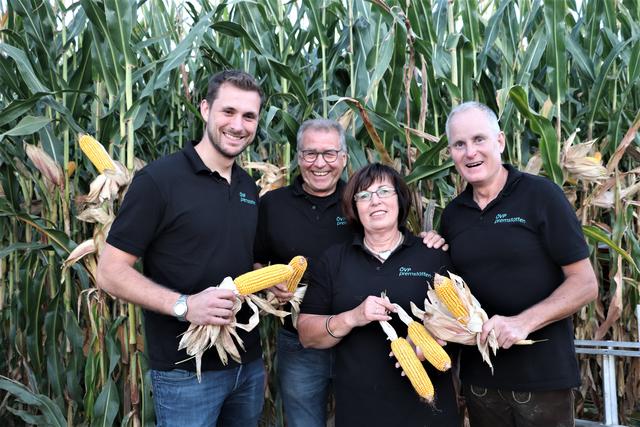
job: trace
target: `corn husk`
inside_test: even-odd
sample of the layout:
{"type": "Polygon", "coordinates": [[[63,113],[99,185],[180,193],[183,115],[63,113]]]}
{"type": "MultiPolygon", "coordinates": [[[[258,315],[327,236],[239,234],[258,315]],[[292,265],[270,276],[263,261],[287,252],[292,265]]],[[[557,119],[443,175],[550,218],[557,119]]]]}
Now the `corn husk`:
{"type": "Polygon", "coordinates": [[[241,358],[238,346],[244,351],[243,342],[236,332],[236,328],[240,328],[246,331],[250,331],[257,326],[259,319],[259,310],[251,301],[247,299],[248,305],[252,308],[253,314],[246,325],[236,322],[236,315],[240,310],[245,299],[238,293],[235,285],[230,277],[226,277],[217,288],[231,290],[236,293],[236,299],[232,310],[233,314],[231,323],[224,325],[199,325],[191,324],[187,330],[182,336],[178,346],[178,350],[186,349],[186,352],[190,357],[182,362],[195,358],[198,381],[201,381],[201,362],[204,352],[215,346],[221,361],[224,365],[228,364],[229,355],[235,361],[241,363],[241,358]]]}
{"type": "Polygon", "coordinates": [[[242,167],[246,169],[255,169],[261,171],[262,175],[260,179],[255,182],[261,189],[259,196],[262,196],[269,191],[282,187],[286,184],[286,167],[279,167],[276,165],[265,162],[246,162],[242,167]]]}
{"type": "Polygon", "coordinates": [[[597,183],[601,182],[607,178],[609,174],[606,168],[602,165],[601,156],[599,152],[589,155],[593,148],[595,140],[590,141],[573,145],[577,130],[566,141],[563,148],[563,154],[561,160],[562,167],[573,177],[578,180],[597,183]]]}
{"type": "Polygon", "coordinates": [[[49,184],[63,189],[65,183],[64,174],[60,165],[40,147],[32,144],[24,143],[25,152],[36,168],[40,171],[42,175],[49,184]]]}
{"type": "MultiPolygon", "coordinates": [[[[300,307],[307,289],[308,285],[303,283],[299,283],[299,284],[294,292],[294,297],[287,303],[291,304],[291,309],[290,313],[284,312],[290,315],[291,313],[293,326],[297,329],[297,321],[300,311],[300,307]]],[[[266,292],[267,296],[266,298],[267,302],[271,305],[274,310],[286,304],[279,301],[277,297],[271,291],[267,290],[266,292]]],[[[284,323],[284,316],[280,316],[282,320],[282,323],[284,323]]]]}
{"type": "Polygon", "coordinates": [[[490,359],[490,350],[495,355],[499,346],[493,330],[489,335],[485,343],[481,343],[480,338],[484,322],[488,321],[488,317],[478,301],[471,293],[468,287],[462,278],[452,273],[448,272],[461,301],[469,313],[468,321],[465,325],[458,321],[438,297],[433,287],[429,287],[424,304],[424,310],[419,309],[412,301],[411,306],[412,313],[422,320],[428,331],[435,337],[442,340],[468,345],[476,345],[482,356],[484,362],[488,364],[493,372],[493,366],[490,359]]]}
{"type": "Polygon", "coordinates": [[[191,324],[187,330],[182,336],[178,346],[178,350],[184,349],[190,357],[179,363],[195,358],[198,381],[201,381],[201,361],[205,351],[215,347],[221,361],[224,365],[228,364],[229,357],[235,361],[241,363],[240,349],[244,351],[243,341],[236,332],[236,327],[248,332],[252,330],[258,325],[260,313],[269,314],[283,318],[291,313],[281,310],[266,298],[256,294],[240,295],[232,279],[227,276],[217,288],[232,290],[236,296],[236,300],[232,309],[233,313],[231,323],[224,325],[199,325],[191,324]],[[244,302],[254,311],[248,322],[244,324],[236,322],[236,315],[242,307],[244,302]]]}

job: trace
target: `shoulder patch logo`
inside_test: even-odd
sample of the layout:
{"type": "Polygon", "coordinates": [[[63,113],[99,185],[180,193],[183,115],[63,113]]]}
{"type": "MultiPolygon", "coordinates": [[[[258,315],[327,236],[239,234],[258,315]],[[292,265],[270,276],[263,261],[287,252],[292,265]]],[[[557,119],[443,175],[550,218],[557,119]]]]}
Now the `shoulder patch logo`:
{"type": "Polygon", "coordinates": [[[336,216],[336,226],[340,226],[347,225],[347,221],[346,217],[336,216]]]}
{"type": "Polygon", "coordinates": [[[251,205],[256,205],[256,201],[248,198],[245,192],[239,192],[240,202],[243,203],[251,205]]]}
{"type": "Polygon", "coordinates": [[[494,222],[494,224],[505,223],[519,223],[526,224],[527,222],[526,220],[520,217],[510,217],[508,214],[504,213],[499,213],[498,215],[497,213],[494,222]]]}
{"type": "Polygon", "coordinates": [[[413,271],[411,267],[400,267],[398,277],[408,276],[411,277],[422,277],[431,278],[432,274],[422,271],[413,271]]]}

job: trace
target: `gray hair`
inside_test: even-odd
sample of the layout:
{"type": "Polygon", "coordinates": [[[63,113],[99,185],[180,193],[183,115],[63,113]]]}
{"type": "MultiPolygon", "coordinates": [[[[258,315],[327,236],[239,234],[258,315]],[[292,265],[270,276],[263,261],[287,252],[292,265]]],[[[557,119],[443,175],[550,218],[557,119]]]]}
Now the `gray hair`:
{"type": "Polygon", "coordinates": [[[445,127],[447,138],[448,140],[450,136],[450,123],[452,119],[456,114],[467,111],[472,109],[476,109],[484,113],[487,119],[489,125],[496,135],[501,132],[497,116],[487,105],[476,101],[469,101],[461,104],[452,109],[447,118],[445,127]]]}
{"type": "Polygon", "coordinates": [[[346,153],[347,149],[344,129],[337,121],[328,119],[311,119],[303,122],[297,133],[297,151],[302,150],[303,136],[307,130],[318,130],[329,131],[333,130],[337,132],[339,136],[340,149],[346,153]]]}

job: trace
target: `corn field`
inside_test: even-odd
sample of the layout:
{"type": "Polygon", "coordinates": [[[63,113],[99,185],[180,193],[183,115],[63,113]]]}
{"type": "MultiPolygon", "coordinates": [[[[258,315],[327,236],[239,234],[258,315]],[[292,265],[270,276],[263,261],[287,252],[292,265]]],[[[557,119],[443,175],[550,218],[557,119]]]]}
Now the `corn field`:
{"type": "MultiPolygon", "coordinates": [[[[286,182],[295,172],[295,134],[302,120],[323,116],[339,120],[347,128],[350,172],[373,160],[391,164],[403,172],[415,196],[410,225],[414,231],[438,227],[441,210],[464,186],[447,156],[444,123],[451,107],[465,100],[478,100],[498,111],[507,139],[505,161],[556,181],[574,205],[592,250],[590,257],[600,281],[600,298],[575,316],[576,338],[638,341],[635,311],[640,275],[640,3],[636,0],[236,0],[232,1],[96,0],[7,0],[0,5],[0,425],[154,425],[154,416],[139,308],[115,300],[95,288],[95,253],[106,230],[99,214],[112,216],[121,194],[91,204],[92,216],[86,212],[90,184],[99,173],[78,148],[78,136],[90,133],[128,170],[181,148],[186,141],[200,138],[204,126],[197,108],[211,74],[230,67],[244,70],[258,77],[267,95],[256,141],[241,157],[241,162],[265,162],[283,168],[286,182]],[[93,246],[76,258],[81,243],[93,238],[93,246]]],[[[617,358],[620,422],[640,426],[640,364],[638,360],[617,358]]],[[[581,356],[582,384],[577,410],[580,418],[602,419],[601,358],[581,356]]],[[[283,417],[274,381],[268,386],[264,425],[282,425],[283,417]]],[[[262,332],[267,367],[272,374],[274,319],[264,318],[262,332]]]]}

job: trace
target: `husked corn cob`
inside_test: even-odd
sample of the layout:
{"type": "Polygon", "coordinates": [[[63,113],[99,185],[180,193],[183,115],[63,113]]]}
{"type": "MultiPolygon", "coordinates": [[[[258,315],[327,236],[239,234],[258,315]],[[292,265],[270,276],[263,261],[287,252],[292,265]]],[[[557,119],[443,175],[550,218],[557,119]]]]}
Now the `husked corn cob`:
{"type": "Polygon", "coordinates": [[[394,355],[416,391],[420,396],[428,401],[432,401],[434,397],[434,387],[424,367],[416,355],[413,349],[406,339],[402,338],[398,338],[390,343],[394,355]]]}
{"type": "Polygon", "coordinates": [[[306,270],[307,266],[307,261],[305,257],[301,256],[296,256],[292,258],[288,265],[293,268],[293,273],[287,282],[288,291],[293,292],[295,291],[306,270]]]}
{"type": "Polygon", "coordinates": [[[240,275],[233,280],[239,293],[242,295],[248,295],[273,286],[278,284],[287,282],[293,273],[293,269],[291,266],[283,264],[275,264],[240,275]]]}
{"type": "Polygon", "coordinates": [[[419,396],[430,402],[434,399],[434,387],[424,367],[418,358],[409,342],[403,338],[399,338],[394,328],[387,321],[378,321],[391,343],[391,349],[394,355],[419,396]]]}
{"type": "Polygon", "coordinates": [[[434,280],[434,287],[437,297],[443,302],[447,308],[462,325],[467,325],[469,318],[469,313],[467,309],[463,304],[453,283],[449,278],[438,275],[437,274],[434,280]]]}
{"type": "Polygon", "coordinates": [[[85,153],[92,163],[101,174],[107,169],[115,170],[116,169],[112,159],[102,145],[94,138],[89,135],[82,135],[79,139],[79,143],[81,150],[85,153]]]}
{"type": "Polygon", "coordinates": [[[447,353],[426,329],[422,323],[415,321],[399,304],[394,304],[398,315],[403,322],[408,326],[408,335],[414,344],[420,349],[427,360],[438,370],[443,371],[450,369],[451,365],[451,359],[447,353]]]}
{"type": "Polygon", "coordinates": [[[443,372],[451,368],[451,360],[448,354],[443,348],[431,335],[426,329],[422,323],[413,320],[408,326],[408,335],[416,346],[420,348],[426,359],[437,369],[443,372]]]}

